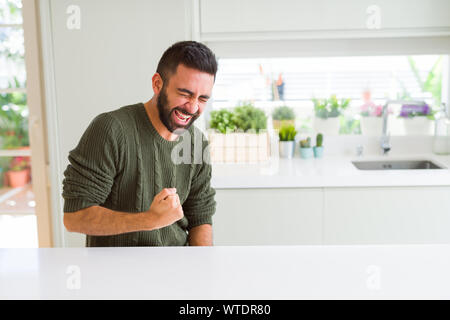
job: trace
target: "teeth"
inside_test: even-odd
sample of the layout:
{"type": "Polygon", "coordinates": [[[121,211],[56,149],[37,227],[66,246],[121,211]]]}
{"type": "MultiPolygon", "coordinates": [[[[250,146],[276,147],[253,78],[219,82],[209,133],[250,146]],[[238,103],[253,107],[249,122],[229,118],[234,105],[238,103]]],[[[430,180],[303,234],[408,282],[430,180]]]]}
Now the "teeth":
{"type": "Polygon", "coordinates": [[[176,113],[179,118],[184,121],[188,121],[186,120],[190,119],[190,116],[185,115],[177,110],[176,109],[176,113]]]}

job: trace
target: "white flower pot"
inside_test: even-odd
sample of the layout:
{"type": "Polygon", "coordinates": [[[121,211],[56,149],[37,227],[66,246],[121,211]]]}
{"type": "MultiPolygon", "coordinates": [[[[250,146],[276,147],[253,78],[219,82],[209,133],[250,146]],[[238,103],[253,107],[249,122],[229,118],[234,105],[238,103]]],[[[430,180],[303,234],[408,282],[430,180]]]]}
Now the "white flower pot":
{"type": "Polygon", "coordinates": [[[361,134],[367,136],[380,136],[382,133],[383,119],[380,117],[361,117],[360,121],[361,129],[361,134]]]}
{"type": "Polygon", "coordinates": [[[339,135],[340,124],[340,120],[339,117],[336,117],[324,119],[316,117],[314,119],[314,129],[315,133],[321,133],[324,135],[329,135],[334,136],[339,135]]]}
{"type": "Polygon", "coordinates": [[[295,141],[280,141],[279,143],[279,147],[280,157],[282,158],[291,159],[294,157],[295,147],[295,141]]]}
{"type": "Polygon", "coordinates": [[[406,118],[402,119],[403,121],[403,126],[405,135],[433,135],[433,127],[434,121],[427,118],[428,117],[422,116],[415,116],[417,117],[410,118],[406,118]]]}
{"type": "Polygon", "coordinates": [[[212,162],[237,163],[253,163],[265,161],[269,160],[270,150],[270,138],[268,132],[262,132],[258,134],[254,133],[239,133],[241,132],[223,134],[210,131],[209,136],[211,159],[212,162]]]}

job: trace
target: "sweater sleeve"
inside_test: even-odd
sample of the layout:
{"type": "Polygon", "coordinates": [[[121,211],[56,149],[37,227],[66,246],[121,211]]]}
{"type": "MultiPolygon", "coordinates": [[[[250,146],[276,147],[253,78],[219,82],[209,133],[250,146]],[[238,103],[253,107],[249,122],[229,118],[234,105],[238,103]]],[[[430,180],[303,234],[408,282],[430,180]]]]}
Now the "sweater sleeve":
{"type": "Polygon", "coordinates": [[[212,168],[209,160],[209,155],[208,148],[206,148],[204,154],[208,159],[202,159],[204,160],[202,164],[197,164],[197,174],[193,177],[189,194],[182,206],[185,215],[188,221],[188,225],[187,229],[189,230],[197,226],[204,224],[212,224],[212,217],[215,212],[216,207],[216,203],[214,198],[216,193],[210,184],[212,172],[212,168]]]}
{"type": "Polygon", "coordinates": [[[62,195],[64,199],[64,212],[74,212],[95,205],[99,205],[103,204],[109,195],[117,172],[123,159],[123,136],[120,123],[112,116],[107,113],[102,113],[93,119],[84,133],[75,149],[69,152],[69,164],[64,172],[63,189],[62,195]]]}

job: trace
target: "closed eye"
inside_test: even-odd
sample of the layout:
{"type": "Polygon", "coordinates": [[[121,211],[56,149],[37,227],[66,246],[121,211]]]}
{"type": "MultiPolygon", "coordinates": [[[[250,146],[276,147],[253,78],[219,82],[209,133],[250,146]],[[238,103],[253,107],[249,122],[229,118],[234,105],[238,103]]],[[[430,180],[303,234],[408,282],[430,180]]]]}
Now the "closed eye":
{"type": "MultiPolygon", "coordinates": [[[[192,98],[194,95],[194,93],[189,90],[183,88],[179,88],[177,89],[180,95],[180,96],[188,98],[192,98]]],[[[208,101],[209,97],[210,96],[204,95],[202,95],[199,97],[199,101],[203,102],[201,103],[205,103],[208,101]]]]}

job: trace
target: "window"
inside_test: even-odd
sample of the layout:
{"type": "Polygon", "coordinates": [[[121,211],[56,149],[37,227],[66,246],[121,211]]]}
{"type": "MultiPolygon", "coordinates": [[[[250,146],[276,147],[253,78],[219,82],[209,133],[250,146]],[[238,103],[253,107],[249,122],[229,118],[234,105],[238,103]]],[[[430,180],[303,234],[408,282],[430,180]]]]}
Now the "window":
{"type": "MultiPolygon", "coordinates": [[[[213,110],[223,108],[231,108],[243,101],[252,101],[255,106],[264,109],[269,117],[275,106],[286,105],[292,107],[296,114],[296,124],[304,132],[309,132],[313,129],[315,113],[313,98],[328,99],[334,95],[339,99],[350,99],[350,105],[341,112],[339,134],[362,134],[362,121],[369,115],[379,119],[381,109],[387,99],[423,102],[430,106],[430,111],[424,119],[432,120],[434,112],[441,108],[442,98],[442,85],[443,73],[448,71],[448,56],[436,55],[422,55],[418,56],[368,56],[346,57],[290,58],[246,59],[220,59],[218,73],[213,95],[213,110]],[[366,108],[369,101],[372,107],[368,115],[366,108]]],[[[390,114],[389,119],[391,135],[408,135],[404,117],[400,117],[403,103],[389,105],[390,114]]],[[[421,130],[423,134],[433,134],[433,121],[428,121],[421,130]]]]}
{"type": "Polygon", "coordinates": [[[24,35],[22,23],[22,3],[18,0],[0,0],[0,247],[37,247],[37,232],[34,196],[31,183],[30,164],[31,155],[28,128],[28,119],[29,111],[27,105],[25,60],[24,55],[24,35]]]}

